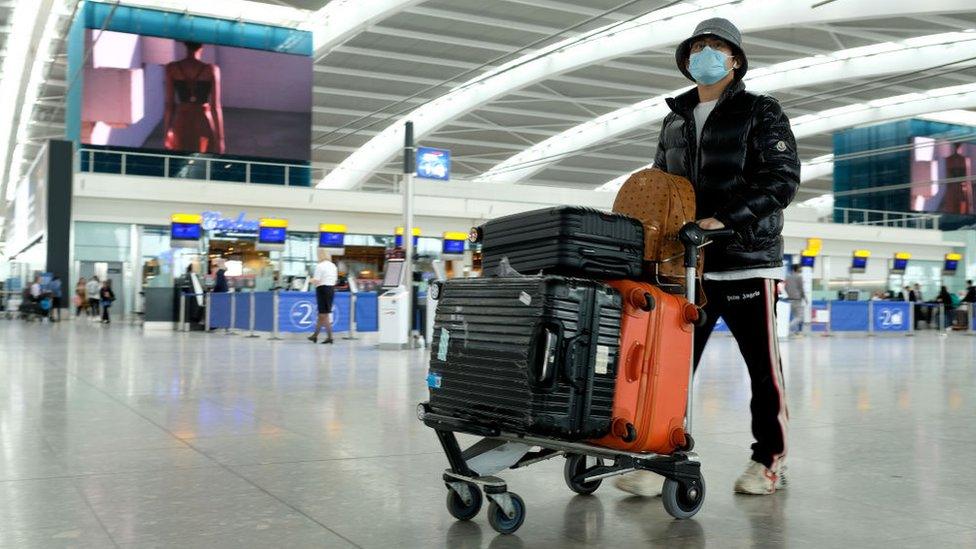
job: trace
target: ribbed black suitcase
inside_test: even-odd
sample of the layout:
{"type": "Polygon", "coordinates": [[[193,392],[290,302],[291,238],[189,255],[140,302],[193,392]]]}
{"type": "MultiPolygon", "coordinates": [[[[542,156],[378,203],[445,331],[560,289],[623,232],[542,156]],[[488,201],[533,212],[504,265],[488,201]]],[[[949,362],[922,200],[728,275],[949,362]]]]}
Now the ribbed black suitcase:
{"type": "Polygon", "coordinates": [[[621,299],[616,291],[598,282],[554,276],[454,279],[439,285],[428,378],[431,411],[487,427],[512,432],[553,436],[572,440],[602,436],[609,431],[619,350],[621,299]]]}
{"type": "Polygon", "coordinates": [[[489,221],[480,227],[483,271],[486,276],[497,276],[499,263],[505,256],[516,271],[523,274],[547,274],[606,279],[639,277],[642,269],[644,246],[643,224],[622,214],[607,213],[591,208],[560,206],[511,215],[489,221]]]}

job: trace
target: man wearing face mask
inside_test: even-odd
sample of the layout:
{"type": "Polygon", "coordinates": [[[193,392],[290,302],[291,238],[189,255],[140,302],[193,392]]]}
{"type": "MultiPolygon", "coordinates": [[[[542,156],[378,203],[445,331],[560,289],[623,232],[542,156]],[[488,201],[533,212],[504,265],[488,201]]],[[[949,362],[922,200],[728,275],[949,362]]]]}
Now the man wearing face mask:
{"type": "MultiPolygon", "coordinates": [[[[737,493],[770,494],[784,485],[787,425],[788,417],[776,330],[775,310],[777,281],[783,278],[783,211],[794,197],[799,183],[800,164],[790,123],[775,98],[746,92],[742,79],[748,68],[739,30],[727,19],[715,18],[700,22],[692,36],[677,46],[676,57],[678,69],[698,86],[666,102],[673,111],[664,119],[654,165],[664,171],[688,178],[695,187],[698,224],[705,229],[733,228],[735,236],[706,247],[702,286],[707,298],[705,309],[707,323],[695,331],[695,368],[718,318],[724,318],[745,360],[751,380],[752,433],[755,439],[748,467],[733,486],[737,493]]],[[[639,472],[619,478],[618,487],[641,496],[660,493],[661,477],[639,472]]]]}

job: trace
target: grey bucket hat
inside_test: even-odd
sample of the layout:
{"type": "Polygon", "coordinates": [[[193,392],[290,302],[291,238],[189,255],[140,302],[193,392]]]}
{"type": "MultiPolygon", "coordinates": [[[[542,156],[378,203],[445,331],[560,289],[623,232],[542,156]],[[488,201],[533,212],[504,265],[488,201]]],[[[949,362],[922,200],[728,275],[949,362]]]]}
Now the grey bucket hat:
{"type": "Polygon", "coordinates": [[[706,36],[713,36],[719,38],[729,44],[733,52],[741,61],[740,67],[735,70],[735,79],[740,80],[748,70],[748,62],[741,45],[741,31],[730,21],[723,18],[712,18],[703,21],[697,25],[692,36],[679,44],[675,54],[676,63],[680,71],[690,80],[694,81],[686,66],[686,62],[689,57],[691,45],[696,39],[706,36]]]}

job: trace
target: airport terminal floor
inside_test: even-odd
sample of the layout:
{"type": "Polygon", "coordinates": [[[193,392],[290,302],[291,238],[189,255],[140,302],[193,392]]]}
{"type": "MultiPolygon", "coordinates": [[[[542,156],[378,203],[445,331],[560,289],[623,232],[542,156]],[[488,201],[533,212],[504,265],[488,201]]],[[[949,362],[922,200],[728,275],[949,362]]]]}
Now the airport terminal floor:
{"type": "Polygon", "coordinates": [[[749,458],[749,384],[733,339],[718,336],[711,342],[696,384],[696,436],[709,492],[702,511],[691,520],[677,521],[666,514],[659,500],[627,496],[607,482],[592,496],[576,496],[562,482],[562,458],[505,474],[511,488],[525,498],[529,510],[524,526],[511,537],[495,534],[482,514],[470,522],[455,522],[444,509],[445,488],[440,475],[447,464],[432,431],[415,418],[415,405],[426,398],[426,351],[380,351],[369,337],[327,346],[296,339],[273,342],[220,333],[143,333],[139,327],[72,321],[57,324],[6,322],[0,332],[0,362],[6,364],[0,387],[0,547],[434,547],[457,548],[492,547],[971,547],[976,545],[976,481],[971,460],[976,443],[976,337],[928,332],[911,337],[806,337],[782,342],[790,413],[789,488],[767,497],[732,495],[732,483],[749,458]]]}

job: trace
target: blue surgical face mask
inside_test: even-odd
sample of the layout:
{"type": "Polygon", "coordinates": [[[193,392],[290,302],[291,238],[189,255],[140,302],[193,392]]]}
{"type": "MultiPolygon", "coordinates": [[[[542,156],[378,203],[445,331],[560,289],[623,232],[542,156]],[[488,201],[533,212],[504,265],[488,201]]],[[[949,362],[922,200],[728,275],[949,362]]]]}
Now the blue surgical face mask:
{"type": "Polygon", "coordinates": [[[723,79],[732,69],[726,68],[726,61],[729,56],[720,51],[713,49],[706,45],[703,49],[698,52],[691,54],[688,69],[691,75],[696,82],[705,85],[711,85],[723,79]]]}

